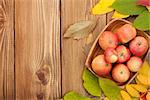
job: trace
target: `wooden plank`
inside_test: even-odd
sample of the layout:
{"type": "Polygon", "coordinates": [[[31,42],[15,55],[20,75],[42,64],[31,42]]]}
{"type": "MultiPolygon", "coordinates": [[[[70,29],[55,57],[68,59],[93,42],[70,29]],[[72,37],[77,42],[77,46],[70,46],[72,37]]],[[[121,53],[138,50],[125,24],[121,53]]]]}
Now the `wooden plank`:
{"type": "Polygon", "coordinates": [[[114,12],[111,12],[106,14],[107,18],[107,23],[109,23],[112,19],[112,15],[113,17],[114,12]]]}
{"type": "Polygon", "coordinates": [[[16,29],[15,36],[16,41],[15,44],[15,51],[16,73],[16,100],[54,100],[59,97],[61,96],[61,76],[60,55],[60,12],[59,10],[60,6],[60,1],[58,0],[15,0],[15,31],[16,29]]]}
{"type": "Polygon", "coordinates": [[[82,81],[81,79],[85,61],[86,57],[83,52],[83,46],[85,46],[86,40],[86,39],[79,40],[79,41],[71,39],[65,39],[64,40],[63,35],[65,31],[69,25],[81,20],[86,20],[88,19],[95,20],[99,18],[98,22],[99,20],[98,26],[94,32],[93,31],[93,36],[95,39],[98,33],[99,35],[99,33],[106,24],[106,15],[98,16],[94,16],[90,14],[90,11],[93,6],[99,1],[97,0],[61,0],[61,24],[62,48],[62,92],[63,96],[66,92],[73,90],[81,93],[86,94],[82,86],[82,81]]]}
{"type": "Polygon", "coordinates": [[[14,100],[15,95],[14,90],[14,22],[13,24],[14,20],[14,0],[0,0],[0,100],[14,100]]]}

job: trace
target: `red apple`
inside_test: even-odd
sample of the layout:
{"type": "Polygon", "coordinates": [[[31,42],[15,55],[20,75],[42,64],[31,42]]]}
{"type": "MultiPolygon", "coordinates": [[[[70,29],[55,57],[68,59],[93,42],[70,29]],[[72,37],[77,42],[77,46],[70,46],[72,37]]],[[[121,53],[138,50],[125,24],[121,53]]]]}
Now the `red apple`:
{"type": "Polygon", "coordinates": [[[131,40],[136,37],[136,29],[130,24],[126,24],[124,25],[117,30],[116,33],[118,37],[120,42],[125,43],[129,42],[131,40]]]}
{"type": "Polygon", "coordinates": [[[112,33],[113,32],[107,31],[106,31],[102,33],[99,39],[99,44],[103,50],[105,50],[110,47],[115,48],[117,47],[118,43],[118,39],[117,35],[112,33]]]}
{"type": "Polygon", "coordinates": [[[113,48],[107,48],[104,53],[105,57],[105,60],[109,63],[115,63],[118,59],[117,53],[115,49],[113,48]]]}
{"type": "Polygon", "coordinates": [[[141,36],[137,36],[135,39],[130,42],[129,47],[130,51],[136,56],[140,56],[144,55],[147,51],[149,46],[148,47],[148,42],[145,38],[141,36]]]}
{"type": "Polygon", "coordinates": [[[129,61],[128,60],[127,65],[130,71],[133,72],[138,72],[142,64],[142,59],[138,57],[134,56],[132,57],[131,57],[129,61]]]}
{"type": "Polygon", "coordinates": [[[96,56],[92,62],[92,68],[94,72],[100,76],[108,75],[112,68],[112,65],[111,64],[106,62],[104,58],[104,55],[98,55],[97,58],[96,56]]]}
{"type": "Polygon", "coordinates": [[[112,71],[112,76],[114,80],[120,83],[125,82],[128,80],[130,76],[130,72],[126,65],[122,64],[117,64],[119,65],[116,65],[112,71]]]}
{"type": "Polygon", "coordinates": [[[150,0],[138,0],[138,4],[144,6],[150,6],[150,0]]]}
{"type": "Polygon", "coordinates": [[[118,61],[116,62],[121,63],[125,62],[130,59],[130,56],[131,54],[128,48],[122,45],[121,45],[117,47],[116,50],[118,54],[118,61]]]}

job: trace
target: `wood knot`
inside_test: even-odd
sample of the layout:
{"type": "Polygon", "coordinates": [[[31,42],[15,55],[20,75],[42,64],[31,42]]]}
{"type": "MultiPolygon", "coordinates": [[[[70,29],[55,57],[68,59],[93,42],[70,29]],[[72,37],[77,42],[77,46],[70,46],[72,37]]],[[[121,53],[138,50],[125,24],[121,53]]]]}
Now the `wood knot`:
{"type": "Polygon", "coordinates": [[[44,100],[44,93],[40,93],[38,94],[37,95],[37,100],[44,100]]]}
{"type": "MultiPolygon", "coordinates": [[[[5,27],[6,17],[6,13],[4,8],[1,4],[0,6],[0,35],[3,34],[5,27]]],[[[1,36],[0,39],[1,41],[1,36]]]]}
{"type": "Polygon", "coordinates": [[[1,4],[0,6],[0,22],[2,23],[6,22],[6,13],[3,7],[2,6],[1,4]]]}
{"type": "Polygon", "coordinates": [[[42,67],[36,72],[36,74],[38,78],[41,82],[44,86],[45,85],[48,84],[50,76],[49,65],[46,65],[42,67]]]}

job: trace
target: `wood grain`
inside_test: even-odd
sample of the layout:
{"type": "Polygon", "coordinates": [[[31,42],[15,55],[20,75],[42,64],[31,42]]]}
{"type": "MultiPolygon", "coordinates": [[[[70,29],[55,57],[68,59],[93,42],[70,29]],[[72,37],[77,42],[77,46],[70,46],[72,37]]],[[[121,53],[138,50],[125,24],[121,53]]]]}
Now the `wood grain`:
{"type": "Polygon", "coordinates": [[[107,25],[112,19],[112,15],[113,17],[114,12],[111,12],[106,14],[107,18],[106,16],[107,20],[107,25]]]}
{"type": "Polygon", "coordinates": [[[60,55],[60,10],[59,12],[60,5],[60,1],[58,0],[15,0],[15,46],[15,51],[16,73],[16,100],[54,100],[57,98],[61,97],[61,76],[60,55]]]}
{"type": "Polygon", "coordinates": [[[14,78],[14,22],[13,24],[14,20],[14,0],[0,0],[0,100],[14,100],[15,95],[14,78]]]}
{"type": "Polygon", "coordinates": [[[93,6],[99,1],[97,0],[61,0],[61,33],[62,41],[61,39],[62,47],[62,94],[64,95],[65,93],[70,91],[73,90],[83,94],[86,94],[82,86],[82,81],[81,76],[82,78],[82,73],[84,66],[86,56],[84,55],[83,50],[83,45],[84,47],[86,43],[86,39],[83,39],[78,41],[71,39],[65,39],[63,38],[63,34],[69,25],[81,20],[86,20],[88,19],[95,20],[99,18],[99,23],[97,26],[97,27],[93,33],[93,37],[95,38],[106,24],[106,15],[98,16],[94,16],[90,14],[90,11],[93,6]]]}
{"type": "MultiPolygon", "coordinates": [[[[87,56],[83,52],[83,47],[90,43],[88,38],[82,39],[78,41],[71,39],[64,39],[63,35],[66,29],[72,24],[79,21],[84,20],[97,20],[97,26],[91,35],[93,39],[92,43],[96,38],[105,26],[111,19],[113,13],[106,14],[102,15],[97,15],[95,16],[91,14],[91,8],[100,0],[0,0],[0,100],[55,100],[60,98],[66,93],[73,90],[82,94],[87,95],[85,91],[82,86],[82,73],[84,66],[85,60],[87,56]]],[[[127,19],[133,22],[133,16],[127,19]]]]}

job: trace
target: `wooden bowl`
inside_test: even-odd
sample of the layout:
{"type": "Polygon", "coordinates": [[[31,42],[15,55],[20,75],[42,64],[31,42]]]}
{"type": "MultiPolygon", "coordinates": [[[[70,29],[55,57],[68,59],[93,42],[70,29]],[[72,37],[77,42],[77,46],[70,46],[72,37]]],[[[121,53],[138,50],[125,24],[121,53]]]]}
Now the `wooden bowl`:
{"type": "MultiPolygon", "coordinates": [[[[96,75],[96,73],[92,70],[91,65],[92,62],[95,57],[100,54],[103,54],[104,52],[100,46],[98,42],[99,40],[99,38],[104,31],[111,31],[115,33],[116,29],[117,29],[124,25],[125,24],[132,24],[132,23],[126,20],[122,19],[115,19],[113,20],[106,25],[105,27],[101,32],[93,44],[87,57],[85,64],[88,69],[95,75],[98,77],[100,76],[96,75]]],[[[149,46],[149,51],[148,49],[147,53],[142,57],[143,61],[150,52],[150,39],[149,35],[142,31],[138,30],[137,29],[137,34],[138,36],[142,36],[146,38],[148,42],[149,46]]],[[[136,77],[137,73],[132,73],[132,75],[129,80],[125,83],[124,84],[120,84],[118,83],[119,86],[125,86],[123,85],[128,84],[136,77]]],[[[106,78],[110,78],[112,77],[108,77],[106,78]]]]}

